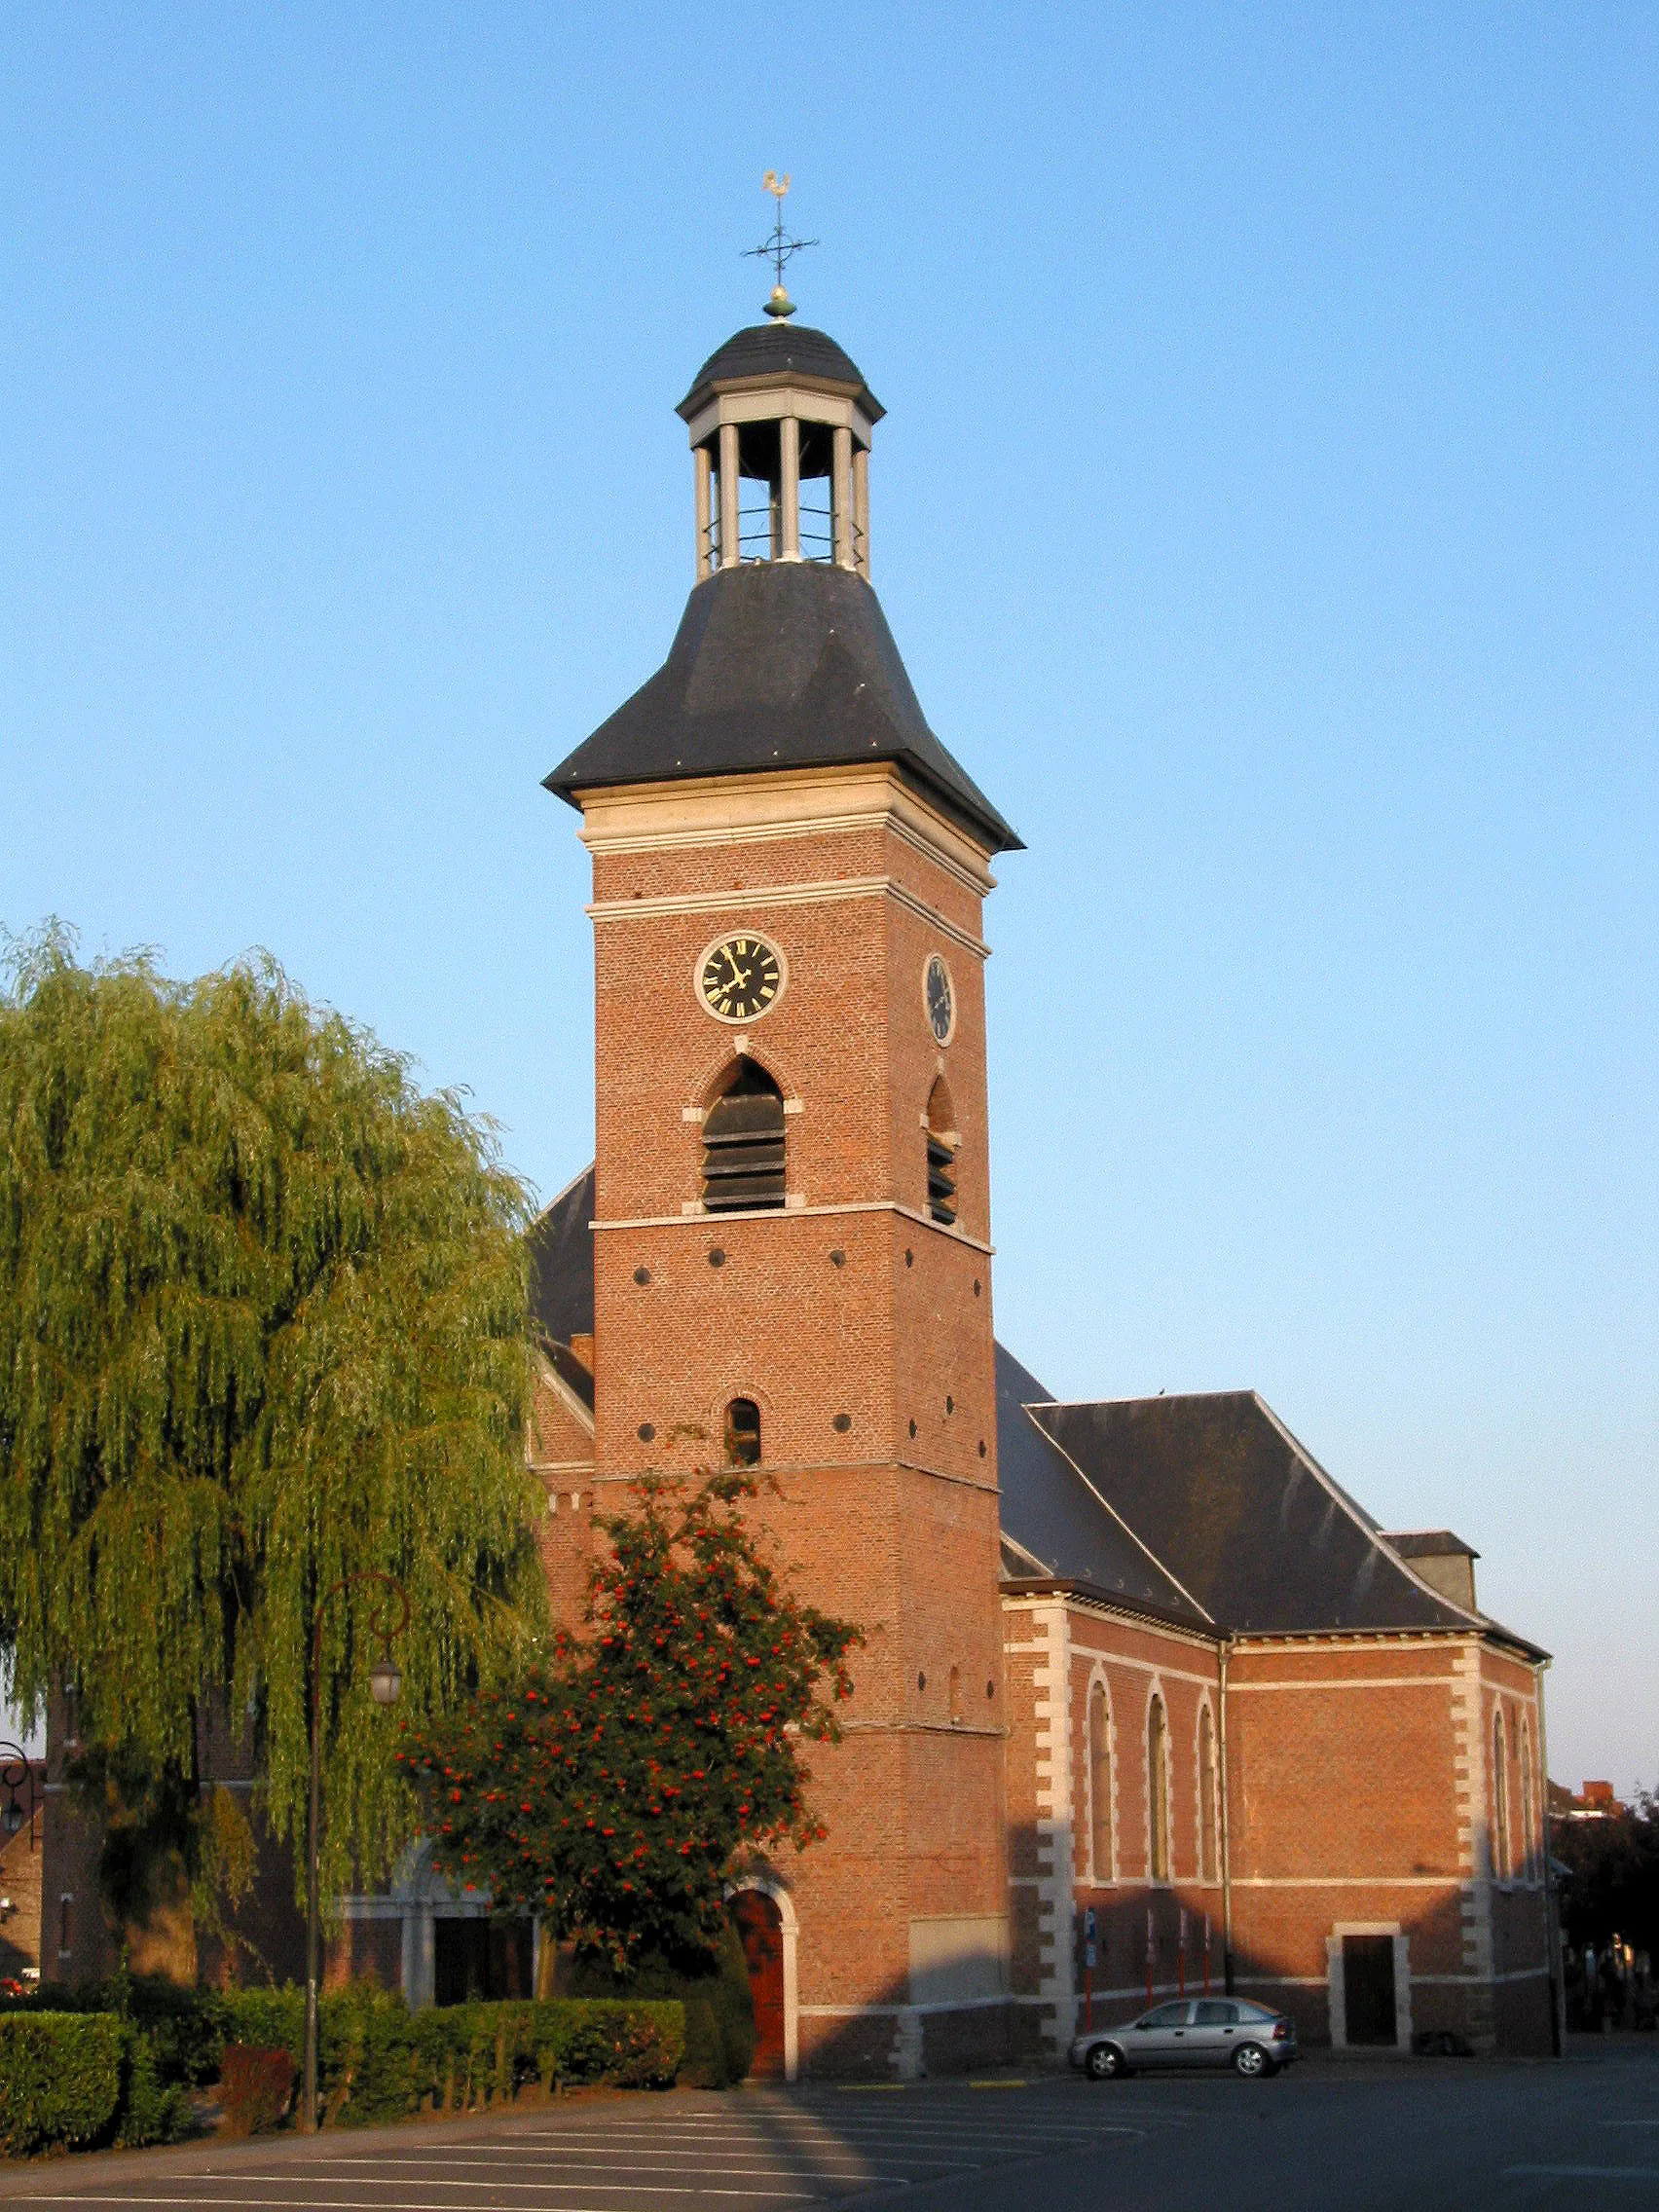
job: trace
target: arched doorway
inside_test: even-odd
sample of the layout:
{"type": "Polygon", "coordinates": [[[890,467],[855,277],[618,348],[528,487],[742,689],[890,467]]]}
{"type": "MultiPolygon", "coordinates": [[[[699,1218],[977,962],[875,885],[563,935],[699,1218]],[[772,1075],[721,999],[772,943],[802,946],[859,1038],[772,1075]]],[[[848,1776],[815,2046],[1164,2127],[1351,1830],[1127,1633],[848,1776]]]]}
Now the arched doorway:
{"type": "Polygon", "coordinates": [[[751,2078],[785,2079],[787,2074],[784,1922],[774,1898],[757,1889],[745,1888],[731,1898],[731,1909],[743,1945],[755,2015],[756,2045],[751,2078]]]}

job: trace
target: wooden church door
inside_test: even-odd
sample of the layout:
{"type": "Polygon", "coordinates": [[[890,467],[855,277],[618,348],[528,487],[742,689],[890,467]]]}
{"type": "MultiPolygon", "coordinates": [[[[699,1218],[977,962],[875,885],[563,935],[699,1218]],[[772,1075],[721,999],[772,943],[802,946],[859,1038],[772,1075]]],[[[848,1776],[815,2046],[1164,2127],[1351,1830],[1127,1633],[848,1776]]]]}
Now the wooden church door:
{"type": "Polygon", "coordinates": [[[744,1948],[755,2018],[756,2046],[752,2077],[781,2079],[785,2071],[785,2019],[782,1919],[775,1901],[763,1892],[746,1888],[732,1899],[732,1911],[744,1948]]]}

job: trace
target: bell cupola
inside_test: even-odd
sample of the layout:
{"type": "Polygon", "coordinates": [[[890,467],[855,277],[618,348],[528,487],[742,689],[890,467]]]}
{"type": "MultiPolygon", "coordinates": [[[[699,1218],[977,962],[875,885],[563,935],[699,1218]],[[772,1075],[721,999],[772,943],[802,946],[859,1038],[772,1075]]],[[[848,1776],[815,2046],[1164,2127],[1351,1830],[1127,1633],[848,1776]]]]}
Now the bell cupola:
{"type": "Polygon", "coordinates": [[[856,365],[830,337],[815,329],[791,327],[781,316],[773,322],[741,330],[709,357],[677,410],[688,427],[695,471],[695,573],[699,583],[719,571],[756,562],[814,562],[869,576],[868,454],[873,427],[884,413],[856,365]]]}

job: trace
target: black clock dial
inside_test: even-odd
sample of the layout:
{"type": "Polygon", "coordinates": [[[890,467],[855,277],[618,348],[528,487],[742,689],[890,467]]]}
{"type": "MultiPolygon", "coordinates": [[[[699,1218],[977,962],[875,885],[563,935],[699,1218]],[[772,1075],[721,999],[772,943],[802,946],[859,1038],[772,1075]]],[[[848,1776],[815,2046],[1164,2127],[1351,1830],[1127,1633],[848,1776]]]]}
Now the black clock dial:
{"type": "Polygon", "coordinates": [[[720,1019],[737,1022],[754,1020],[768,1012],[784,988],[781,955],[765,940],[745,932],[718,941],[704,956],[698,975],[698,992],[707,1010],[720,1019]]]}
{"type": "Polygon", "coordinates": [[[925,1000],[929,1022],[935,1038],[941,1046],[948,1043],[953,1032],[955,1014],[953,985],[946,963],[936,953],[928,961],[925,977],[925,1000]]]}

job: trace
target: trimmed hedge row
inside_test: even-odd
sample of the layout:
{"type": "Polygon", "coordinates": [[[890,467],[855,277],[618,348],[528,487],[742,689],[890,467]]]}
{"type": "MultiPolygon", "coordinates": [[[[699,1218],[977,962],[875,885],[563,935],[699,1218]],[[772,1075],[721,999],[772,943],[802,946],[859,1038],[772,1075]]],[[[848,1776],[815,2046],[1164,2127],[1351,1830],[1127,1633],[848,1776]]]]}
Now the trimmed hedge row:
{"type": "Polygon", "coordinates": [[[129,2148],[177,2139],[188,2128],[189,2105],[183,2089],[166,2083],[149,2039],[128,2021],[109,2013],[83,2014],[38,2010],[11,2012],[0,2018],[0,2152],[17,2156],[52,2146],[78,2148],[109,2140],[129,2148]]]}
{"type": "MultiPolygon", "coordinates": [[[[319,2008],[318,2090],[325,2124],[355,2125],[396,2119],[421,2110],[460,2110],[511,2101],[525,2086],[603,2083],[635,2087],[671,2087],[686,2051],[683,2007],[675,2002],[560,2000],[477,2003],[409,2011],[400,1996],[355,1988],[324,1997],[319,2008]]],[[[303,2062],[304,1991],[292,1987],[227,1993],[228,2041],[286,2050],[297,2066],[303,2062]]]]}
{"type": "MultiPolygon", "coordinates": [[[[546,2093],[566,2084],[671,2087],[686,2057],[686,2008],[677,2001],[566,1999],[543,2002],[474,2003],[409,2013],[401,1996],[357,1988],[324,1996],[319,2009],[319,2100],[324,2124],[362,2125],[430,2110],[463,2110],[509,2102],[528,2087],[546,2093]]],[[[303,2063],[304,1991],[297,1987],[233,1992],[160,1992],[132,1983],[123,1989],[130,2016],[93,2009],[44,2009],[38,2002],[0,2014],[0,2150],[12,2154],[114,2142],[128,2147],[176,2139],[189,2129],[189,2086],[217,2077],[227,2048],[285,2051],[296,2073],[303,2063]]]]}

